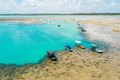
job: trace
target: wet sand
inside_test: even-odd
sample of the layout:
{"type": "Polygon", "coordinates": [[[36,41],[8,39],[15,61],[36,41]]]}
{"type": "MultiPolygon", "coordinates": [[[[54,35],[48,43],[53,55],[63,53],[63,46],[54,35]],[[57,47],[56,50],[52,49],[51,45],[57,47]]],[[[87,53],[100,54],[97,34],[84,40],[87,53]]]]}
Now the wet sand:
{"type": "Polygon", "coordinates": [[[97,19],[86,20],[76,19],[68,19],[64,21],[75,21],[80,24],[83,24],[87,32],[85,32],[86,35],[90,41],[92,41],[97,42],[101,44],[101,48],[105,51],[104,52],[103,54],[98,54],[100,53],[93,52],[88,49],[81,49],[76,47],[73,52],[69,52],[64,50],[62,51],[57,52],[58,61],[57,62],[53,62],[50,60],[46,58],[45,59],[44,61],[37,64],[30,64],[21,66],[9,65],[0,65],[0,80],[120,80],[120,44],[120,35],[119,31],[113,31],[115,30],[119,30],[120,28],[120,22],[119,24],[120,18],[110,18],[104,19],[101,18],[97,19]]]}

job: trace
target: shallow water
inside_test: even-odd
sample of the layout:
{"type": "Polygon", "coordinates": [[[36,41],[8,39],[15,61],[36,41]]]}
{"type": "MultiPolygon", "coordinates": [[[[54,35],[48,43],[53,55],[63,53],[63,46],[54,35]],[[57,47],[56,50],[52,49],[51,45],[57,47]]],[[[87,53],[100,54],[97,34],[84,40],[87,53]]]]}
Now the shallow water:
{"type": "Polygon", "coordinates": [[[83,34],[81,33],[77,27],[78,25],[77,26],[76,22],[72,22],[56,21],[55,21],[48,21],[48,23],[46,24],[29,24],[13,22],[1,22],[0,25],[0,63],[9,64],[15,64],[20,65],[30,63],[36,63],[45,56],[47,51],[50,50],[56,50],[54,51],[62,50],[64,49],[64,45],[67,43],[70,43],[71,46],[74,47],[74,41],[77,40],[82,40],[85,38],[83,34]],[[61,25],[59,28],[58,25],[61,25]]]}

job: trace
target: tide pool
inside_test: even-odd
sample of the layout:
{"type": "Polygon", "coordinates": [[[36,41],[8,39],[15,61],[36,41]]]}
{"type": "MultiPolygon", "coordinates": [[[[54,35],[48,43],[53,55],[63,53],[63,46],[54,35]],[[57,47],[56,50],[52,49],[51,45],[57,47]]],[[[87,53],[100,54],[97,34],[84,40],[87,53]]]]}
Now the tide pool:
{"type": "Polygon", "coordinates": [[[64,50],[64,44],[68,42],[72,44],[72,47],[74,47],[74,41],[77,40],[82,40],[84,39],[84,35],[81,33],[77,27],[78,25],[77,26],[76,22],[71,22],[57,21],[49,20],[48,23],[44,24],[29,24],[13,22],[0,22],[0,63],[9,64],[14,64],[21,65],[31,63],[36,63],[45,56],[47,51],[50,50],[58,51],[60,50],[64,50]],[[60,25],[60,27],[57,26],[60,25]]]}

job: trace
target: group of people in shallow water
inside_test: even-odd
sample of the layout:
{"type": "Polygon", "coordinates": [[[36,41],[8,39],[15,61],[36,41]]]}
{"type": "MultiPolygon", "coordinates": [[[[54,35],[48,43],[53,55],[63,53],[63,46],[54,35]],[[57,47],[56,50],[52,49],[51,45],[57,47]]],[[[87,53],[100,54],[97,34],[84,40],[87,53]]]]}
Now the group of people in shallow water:
{"type": "MultiPolygon", "coordinates": [[[[53,51],[49,50],[48,52],[47,50],[47,57],[53,61],[57,61],[58,60],[55,54],[55,51],[53,51]]],[[[94,44],[90,44],[91,47],[90,50],[98,53],[103,53],[103,51],[99,49],[98,50],[98,45],[94,44]]],[[[75,40],[76,47],[83,49],[87,48],[81,44],[82,42],[78,40],[76,42],[75,40]]],[[[65,46],[65,50],[70,51],[68,52],[73,52],[73,51],[72,47],[68,44],[65,44],[64,48],[65,46]]],[[[86,32],[86,30],[82,27],[78,27],[82,32],[86,32]]],[[[60,25],[57,26],[60,27],[60,25]]]]}

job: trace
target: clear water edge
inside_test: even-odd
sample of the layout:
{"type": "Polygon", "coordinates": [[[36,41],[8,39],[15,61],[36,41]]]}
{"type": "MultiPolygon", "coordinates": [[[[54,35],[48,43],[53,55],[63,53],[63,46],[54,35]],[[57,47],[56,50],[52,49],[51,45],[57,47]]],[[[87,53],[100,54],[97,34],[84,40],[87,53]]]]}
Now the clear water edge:
{"type": "Polygon", "coordinates": [[[46,55],[47,50],[55,50],[53,51],[63,50],[64,48],[65,43],[69,43],[73,48],[74,46],[74,41],[76,40],[80,40],[84,39],[82,33],[80,33],[77,27],[78,25],[77,26],[76,22],[72,22],[56,21],[55,21],[48,21],[48,23],[46,24],[30,24],[30,25],[15,23],[14,22],[12,23],[1,22],[0,25],[0,45],[0,63],[9,64],[14,64],[21,65],[31,63],[36,63],[46,55]],[[58,25],[61,25],[61,27],[58,27],[58,25]],[[79,35],[81,34],[81,36],[79,35]],[[52,23],[49,23],[50,22],[52,23]]]}

